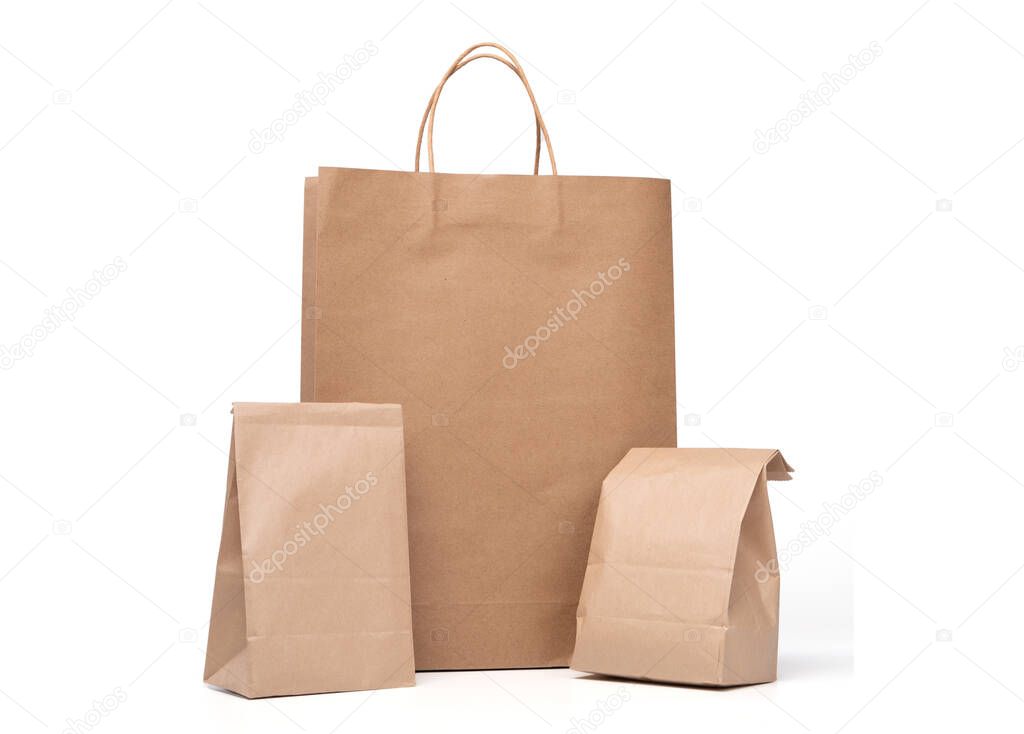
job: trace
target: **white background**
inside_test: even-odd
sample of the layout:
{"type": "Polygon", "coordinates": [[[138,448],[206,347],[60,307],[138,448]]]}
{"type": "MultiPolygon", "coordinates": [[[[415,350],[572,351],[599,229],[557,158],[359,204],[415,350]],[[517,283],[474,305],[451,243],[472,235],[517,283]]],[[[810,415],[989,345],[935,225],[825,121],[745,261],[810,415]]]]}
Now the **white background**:
{"type": "MultiPolygon", "coordinates": [[[[622,4],[530,2],[258,3],[159,1],[132,3],[4,3],[0,18],[0,349],[29,337],[34,352],[0,372],[0,723],[6,732],[61,731],[113,691],[126,699],[88,731],[356,731],[373,729],[595,731],[632,731],[664,725],[700,730],[871,731],[881,726],[1007,727],[1024,714],[1021,547],[1024,258],[1021,166],[1024,161],[1024,15],[1017,5],[979,0],[837,3],[637,2],[622,4]],[[203,686],[200,675],[221,519],[231,402],[298,400],[302,180],[320,165],[410,169],[419,114],[439,77],[459,51],[479,40],[499,40],[519,53],[543,107],[562,173],[671,177],[674,186],[679,401],[683,445],[779,447],[798,471],[794,482],[772,489],[780,547],[873,471],[882,484],[784,567],[780,681],[724,692],[594,679],[568,670],[420,674],[415,689],[249,701],[203,686]],[[320,105],[259,154],[248,149],[252,130],[268,127],[304,91],[369,41],[379,51],[320,105]],[[765,154],[754,150],[755,131],[768,129],[872,41],[883,52],[765,154]],[[126,268],[53,333],[30,337],[46,313],[119,256],[126,268]],[[600,711],[624,692],[629,700],[608,716],[600,711]]],[[[439,170],[527,173],[532,155],[531,114],[516,78],[492,62],[480,62],[455,77],[438,116],[439,170]]]]}

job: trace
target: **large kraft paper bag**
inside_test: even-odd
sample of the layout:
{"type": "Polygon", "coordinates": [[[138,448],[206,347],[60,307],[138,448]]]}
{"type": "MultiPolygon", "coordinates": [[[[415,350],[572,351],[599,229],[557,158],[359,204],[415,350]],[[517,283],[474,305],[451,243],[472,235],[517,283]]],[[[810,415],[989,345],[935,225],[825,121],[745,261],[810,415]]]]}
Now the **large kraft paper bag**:
{"type": "Polygon", "coordinates": [[[358,690],[414,685],[414,676],[401,406],[393,405],[343,404],[235,404],[222,537],[217,567],[204,679],[209,683],[250,697],[358,690]]]}
{"type": "Polygon", "coordinates": [[[632,449],[605,479],[577,616],[577,635],[571,668],[586,672],[666,682],[721,686],[766,682],[776,680],[778,633],[779,578],[774,535],[767,491],[767,480],[789,480],[792,469],[778,451],[746,449],[642,449],[632,449]]]}
{"type": "Polygon", "coordinates": [[[423,119],[432,172],[417,172],[324,168],[306,184],[302,357],[302,400],[401,403],[405,413],[414,635],[417,665],[420,670],[566,666],[572,651],[576,611],[601,480],[632,445],[674,446],[676,442],[670,181],[660,179],[550,175],[477,175],[434,173],[430,128],[442,85],[456,70],[478,58],[498,58],[524,82],[535,113],[537,134],[536,172],[542,133],[555,169],[545,125],[518,61],[485,54],[470,56],[475,46],[457,59],[433,94],[423,119]]]}

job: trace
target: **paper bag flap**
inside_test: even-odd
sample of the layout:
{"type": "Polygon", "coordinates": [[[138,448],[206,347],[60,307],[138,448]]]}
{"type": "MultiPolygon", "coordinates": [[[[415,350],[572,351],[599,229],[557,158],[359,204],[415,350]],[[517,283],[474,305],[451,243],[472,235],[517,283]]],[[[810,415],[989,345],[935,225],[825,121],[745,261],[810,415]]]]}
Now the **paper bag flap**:
{"type": "Polygon", "coordinates": [[[792,479],[791,474],[794,470],[788,463],[779,451],[776,450],[767,464],[767,479],[770,481],[787,481],[792,479]]]}
{"type": "Polygon", "coordinates": [[[670,622],[679,618],[712,625],[722,624],[728,608],[741,525],[762,474],[769,479],[789,479],[791,468],[775,449],[644,448],[631,450],[607,477],[603,485],[589,561],[596,577],[603,574],[607,583],[586,589],[580,605],[607,616],[652,619],[670,622]],[[624,587],[617,579],[623,575],[630,579],[624,587]],[[632,594],[631,589],[639,587],[646,594],[632,594]]]}

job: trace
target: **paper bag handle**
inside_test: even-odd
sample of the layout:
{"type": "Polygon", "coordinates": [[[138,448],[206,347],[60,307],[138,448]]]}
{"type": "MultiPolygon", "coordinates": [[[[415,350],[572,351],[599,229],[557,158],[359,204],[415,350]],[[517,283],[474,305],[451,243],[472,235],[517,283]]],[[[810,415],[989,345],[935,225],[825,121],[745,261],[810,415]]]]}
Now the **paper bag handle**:
{"type": "Polygon", "coordinates": [[[471,46],[456,59],[445,73],[433,94],[424,113],[418,134],[415,163],[415,171],[419,172],[424,129],[427,129],[427,144],[429,169],[431,173],[435,172],[433,149],[433,130],[436,108],[442,89],[454,73],[472,61],[482,58],[490,58],[500,61],[514,71],[523,83],[534,111],[537,131],[537,145],[535,156],[534,175],[539,174],[540,139],[543,134],[553,175],[557,175],[557,169],[549,134],[538,106],[532,89],[518,60],[507,48],[495,43],[485,42],[471,46]],[[507,56],[509,60],[487,53],[470,55],[477,49],[486,47],[497,49],[507,56]]]}
{"type": "MultiPolygon", "coordinates": [[[[429,118],[430,122],[428,137],[428,156],[432,163],[433,157],[432,139],[434,112],[441,90],[442,82],[431,97],[421,121],[416,156],[416,171],[419,171],[421,143],[423,133],[429,118]]],[[[490,58],[502,63],[516,73],[525,85],[526,81],[523,70],[513,62],[494,54],[482,53],[464,59],[452,70],[453,74],[471,62],[481,58],[490,58]]],[[[539,164],[541,152],[541,121],[535,119],[536,137],[534,163],[534,175],[539,174],[539,164]]],[[[446,75],[445,80],[451,75],[446,75]]]]}

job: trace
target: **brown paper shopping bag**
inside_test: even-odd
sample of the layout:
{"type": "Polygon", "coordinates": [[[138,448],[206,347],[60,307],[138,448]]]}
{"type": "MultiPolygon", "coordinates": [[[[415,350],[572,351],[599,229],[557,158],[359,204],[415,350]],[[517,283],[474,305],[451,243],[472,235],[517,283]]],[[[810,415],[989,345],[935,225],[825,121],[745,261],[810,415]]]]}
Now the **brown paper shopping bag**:
{"type": "Polygon", "coordinates": [[[775,542],[766,486],[767,480],[789,480],[791,469],[778,451],[743,449],[645,449],[632,449],[604,481],[577,618],[577,634],[571,667],[580,671],[647,680],[717,686],[768,682],[776,679],[779,585],[775,542]]]}
{"type": "Polygon", "coordinates": [[[400,402],[405,411],[414,633],[419,669],[567,666],[572,647],[574,619],[601,480],[632,445],[675,446],[675,397],[670,182],[662,179],[549,175],[478,175],[434,173],[432,142],[433,114],[445,82],[462,66],[480,58],[498,58],[523,81],[534,112],[537,131],[536,173],[542,134],[554,174],[556,166],[544,122],[518,61],[474,52],[476,45],[456,59],[432,95],[419,132],[426,130],[430,172],[417,172],[324,168],[306,184],[302,358],[302,400],[400,402]]]}
{"type": "Polygon", "coordinates": [[[204,680],[249,697],[372,689],[412,685],[414,681],[401,406],[397,405],[325,404],[235,404],[222,539],[218,560],[204,680]]]}

